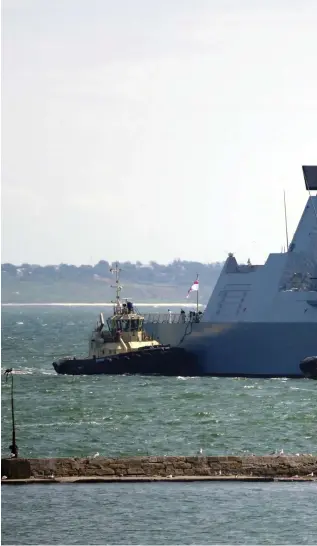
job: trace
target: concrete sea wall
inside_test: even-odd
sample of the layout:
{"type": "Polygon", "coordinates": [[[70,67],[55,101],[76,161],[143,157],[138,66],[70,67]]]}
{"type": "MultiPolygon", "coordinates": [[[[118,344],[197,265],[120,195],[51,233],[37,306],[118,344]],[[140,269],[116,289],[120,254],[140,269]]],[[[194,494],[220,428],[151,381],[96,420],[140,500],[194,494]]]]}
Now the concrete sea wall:
{"type": "Polygon", "coordinates": [[[243,457],[235,456],[205,457],[201,456],[195,457],[175,456],[155,457],[107,458],[103,457],[89,458],[1,459],[1,475],[6,480],[16,480],[35,479],[104,477],[110,478],[155,477],[167,478],[196,477],[252,477],[266,478],[317,477],[317,457],[310,455],[302,455],[298,456],[247,456],[243,457]]]}

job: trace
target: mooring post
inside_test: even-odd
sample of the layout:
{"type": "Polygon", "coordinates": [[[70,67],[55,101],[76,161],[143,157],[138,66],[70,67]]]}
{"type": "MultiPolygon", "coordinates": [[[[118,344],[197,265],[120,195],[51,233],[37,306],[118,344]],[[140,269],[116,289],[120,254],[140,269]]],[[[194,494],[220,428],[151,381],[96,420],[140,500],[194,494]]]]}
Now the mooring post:
{"type": "Polygon", "coordinates": [[[14,408],[14,386],[12,368],[5,370],[6,382],[7,382],[9,374],[11,377],[11,403],[12,425],[12,443],[9,447],[9,448],[11,452],[11,457],[13,458],[17,458],[18,456],[18,447],[16,443],[15,423],[14,408]]]}

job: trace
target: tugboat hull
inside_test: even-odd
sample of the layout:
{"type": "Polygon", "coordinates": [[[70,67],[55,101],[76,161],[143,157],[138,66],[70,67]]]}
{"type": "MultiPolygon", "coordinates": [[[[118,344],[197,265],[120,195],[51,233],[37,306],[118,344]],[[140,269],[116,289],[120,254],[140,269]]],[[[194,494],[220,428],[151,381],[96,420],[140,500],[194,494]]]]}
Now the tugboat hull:
{"type": "Polygon", "coordinates": [[[306,378],[313,379],[317,380],[317,356],[312,356],[304,359],[300,364],[300,368],[302,372],[306,378]]]}
{"type": "Polygon", "coordinates": [[[116,375],[130,374],[151,375],[174,376],[184,376],[197,375],[197,362],[195,356],[182,348],[163,346],[145,348],[136,351],[99,358],[83,358],[85,359],[66,358],[52,363],[57,374],[76,375],[95,375],[99,374],[116,375]]]}

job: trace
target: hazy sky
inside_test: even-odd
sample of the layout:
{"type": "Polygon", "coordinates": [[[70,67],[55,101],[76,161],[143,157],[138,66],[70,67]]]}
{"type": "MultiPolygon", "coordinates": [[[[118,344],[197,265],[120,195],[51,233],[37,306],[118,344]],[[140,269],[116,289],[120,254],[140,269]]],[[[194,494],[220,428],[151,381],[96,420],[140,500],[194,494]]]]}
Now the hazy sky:
{"type": "Polygon", "coordinates": [[[300,165],[317,163],[317,0],[3,0],[2,23],[2,261],[41,263],[96,263],[99,259],[167,262],[177,258],[209,262],[223,260],[231,250],[239,260],[264,261],[269,251],[279,251],[284,243],[283,187],[286,189],[290,232],[295,229],[307,197],[300,165]]]}

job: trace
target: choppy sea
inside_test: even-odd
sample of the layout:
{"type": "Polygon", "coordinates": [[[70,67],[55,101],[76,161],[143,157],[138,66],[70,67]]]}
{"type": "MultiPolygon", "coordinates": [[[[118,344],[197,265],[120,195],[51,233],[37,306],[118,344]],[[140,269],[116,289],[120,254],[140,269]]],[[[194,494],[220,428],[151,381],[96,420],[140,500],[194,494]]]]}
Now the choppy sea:
{"type": "MultiPolygon", "coordinates": [[[[14,393],[17,442],[21,456],[31,457],[103,455],[108,456],[147,455],[194,455],[201,447],[206,455],[229,454],[268,454],[283,448],[285,453],[317,453],[317,382],[301,379],[252,379],[181,377],[169,378],[133,376],[58,376],[52,366],[54,358],[66,355],[84,355],[88,349],[88,337],[100,310],[96,307],[2,308],[2,372],[9,367],[14,368],[14,393]]],[[[317,485],[311,484],[173,484],[98,484],[63,486],[2,487],[2,544],[317,544],[317,525],[313,510],[316,505],[317,485]]],[[[2,378],[2,456],[7,455],[11,437],[10,386],[2,378]]]]}

